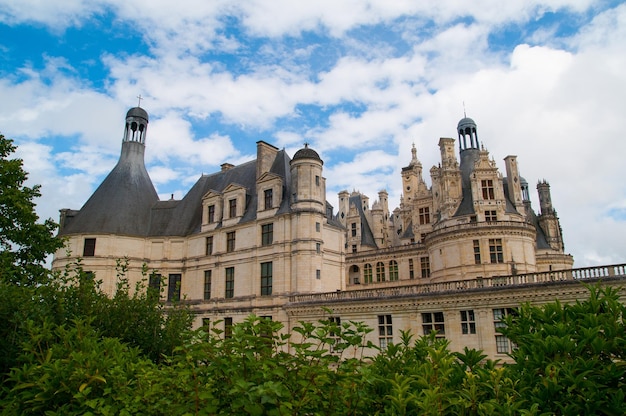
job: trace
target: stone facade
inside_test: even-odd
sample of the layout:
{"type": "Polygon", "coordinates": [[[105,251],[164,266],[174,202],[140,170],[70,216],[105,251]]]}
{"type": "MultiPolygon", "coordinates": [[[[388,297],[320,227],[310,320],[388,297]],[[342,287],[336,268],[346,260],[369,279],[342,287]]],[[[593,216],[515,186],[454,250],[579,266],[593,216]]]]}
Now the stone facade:
{"type": "MultiPolygon", "coordinates": [[[[236,166],[224,163],[220,172],[201,176],[182,200],[159,201],[143,162],[149,115],[139,107],[128,111],[120,161],[80,210],[62,209],[60,235],[67,239],[67,247],[56,253],[52,268],[59,269],[81,257],[83,268],[95,274],[109,294],[115,291],[118,259],[128,260],[127,276],[132,283],[145,279],[147,285],[163,285],[163,300],[188,302],[197,314],[197,325],[223,320],[223,325],[239,322],[252,313],[284,322],[286,332],[300,321],[321,319],[329,308],[337,319],[363,321],[373,327],[372,342],[382,346],[399,340],[400,329],[420,335],[434,329],[451,340],[453,349],[480,348],[493,357],[505,356],[507,341],[497,334],[498,319],[524,301],[546,302],[557,298],[569,302],[582,296],[584,289],[576,280],[572,257],[565,253],[561,228],[551,201],[549,183],[539,182],[540,214],[532,211],[527,182],[520,176],[515,155],[505,157],[506,177],[500,172],[486,150],[479,144],[476,122],[466,117],[458,124],[459,161],[455,153],[455,139],[440,138],[441,162],[430,169],[431,187],[422,178],[422,166],[413,146],[409,165],[401,169],[403,192],[400,206],[390,212],[387,191],[380,191],[371,206],[367,196],[357,192],[339,192],[337,214],[327,201],[322,159],[307,144],[290,158],[285,151],[259,140],[255,160],[236,166]]],[[[623,276],[623,268],[608,274],[613,280],[623,276]]]]}

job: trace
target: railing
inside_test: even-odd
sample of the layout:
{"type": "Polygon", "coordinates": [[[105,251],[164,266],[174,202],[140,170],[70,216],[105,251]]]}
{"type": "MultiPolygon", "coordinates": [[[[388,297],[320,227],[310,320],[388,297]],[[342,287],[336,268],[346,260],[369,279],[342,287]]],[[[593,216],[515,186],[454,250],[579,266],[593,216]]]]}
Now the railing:
{"type": "Polygon", "coordinates": [[[591,267],[514,275],[500,276],[443,282],[365,289],[310,294],[292,295],[289,299],[290,303],[324,302],[342,300],[363,300],[375,298],[387,298],[426,294],[435,294],[450,293],[475,289],[522,286],[527,285],[551,283],[566,281],[585,280],[619,277],[626,277],[626,264],[591,267]]]}

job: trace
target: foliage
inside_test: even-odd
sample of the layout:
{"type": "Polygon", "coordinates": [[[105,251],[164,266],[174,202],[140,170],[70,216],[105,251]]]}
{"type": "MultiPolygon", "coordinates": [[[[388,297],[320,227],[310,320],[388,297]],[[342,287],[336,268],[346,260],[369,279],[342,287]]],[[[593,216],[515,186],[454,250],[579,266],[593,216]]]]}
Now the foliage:
{"type": "Polygon", "coordinates": [[[590,295],[586,300],[564,305],[558,301],[539,307],[526,304],[521,307],[517,318],[508,321],[509,325],[504,333],[518,346],[512,355],[516,363],[508,370],[520,381],[520,394],[525,401],[535,404],[542,413],[555,414],[595,414],[618,415],[626,414],[626,306],[620,302],[617,289],[607,287],[603,289],[597,286],[589,288],[590,295]]]}
{"type": "Polygon", "coordinates": [[[43,264],[47,256],[62,247],[62,241],[54,237],[53,233],[58,226],[49,218],[42,223],[38,223],[39,218],[35,212],[35,206],[34,199],[40,196],[40,186],[26,187],[27,174],[22,167],[22,159],[9,159],[10,155],[15,152],[16,148],[11,140],[0,134],[0,281],[31,285],[45,282],[49,273],[43,264]]]}

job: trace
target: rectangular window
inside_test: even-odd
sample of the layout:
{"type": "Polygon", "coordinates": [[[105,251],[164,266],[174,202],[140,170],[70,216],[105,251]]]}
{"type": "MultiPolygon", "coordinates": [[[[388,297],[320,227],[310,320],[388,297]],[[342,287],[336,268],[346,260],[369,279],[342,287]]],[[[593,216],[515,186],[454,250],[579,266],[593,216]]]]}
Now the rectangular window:
{"type": "Polygon", "coordinates": [[[236,199],[232,199],[230,200],[229,201],[229,218],[235,218],[237,215],[237,201],[236,199]]]}
{"type": "Polygon", "coordinates": [[[385,280],[385,270],[384,263],[382,262],[377,262],[376,267],[376,281],[379,282],[384,282],[385,280]]]}
{"type": "Polygon", "coordinates": [[[357,245],[352,245],[351,248],[352,249],[352,253],[357,253],[357,245]]]}
{"type": "Polygon", "coordinates": [[[204,273],[204,294],[203,298],[204,300],[208,300],[211,298],[212,272],[211,270],[205,270],[204,273]]]}
{"type": "Polygon", "coordinates": [[[372,264],[365,264],[364,269],[364,280],[365,284],[372,283],[373,281],[373,269],[371,265],[372,264]]]}
{"type": "Polygon", "coordinates": [[[510,353],[515,346],[509,341],[507,337],[501,334],[501,329],[506,327],[504,320],[507,316],[516,314],[515,310],[511,308],[498,308],[493,310],[494,327],[496,334],[495,338],[496,344],[496,349],[497,353],[505,354],[510,353]]]}
{"type": "Polygon", "coordinates": [[[495,199],[494,189],[493,184],[493,180],[481,180],[481,184],[483,199],[487,200],[491,200],[495,199]]]}
{"type": "Polygon", "coordinates": [[[209,205],[208,208],[208,223],[214,223],[215,221],[215,205],[209,205]]]}
{"type": "Polygon", "coordinates": [[[413,259],[409,259],[408,261],[409,269],[409,277],[410,279],[414,279],[414,266],[413,259]]]}
{"type": "Polygon", "coordinates": [[[231,338],[232,336],[232,331],[233,321],[232,317],[225,317],[224,320],[224,338],[231,338]]]}
{"type": "Polygon", "coordinates": [[[393,343],[393,336],[392,315],[378,315],[379,342],[380,349],[386,349],[389,344],[393,343]]]}
{"type": "Polygon", "coordinates": [[[232,232],[228,232],[226,236],[226,251],[229,252],[233,252],[235,249],[235,233],[234,231],[232,232]]]}
{"type": "Polygon", "coordinates": [[[419,208],[419,222],[421,225],[430,223],[430,216],[429,207],[422,207],[424,208],[419,208]]]}
{"type": "Polygon", "coordinates": [[[320,232],[321,228],[321,224],[318,222],[316,222],[316,232],[320,232]]]}
{"type": "Polygon", "coordinates": [[[319,280],[321,279],[321,271],[322,270],[318,269],[316,271],[316,279],[319,280]]]}
{"type": "Polygon", "coordinates": [[[167,300],[171,302],[172,301],[179,301],[181,292],[181,274],[170,274],[168,281],[168,296],[167,300]]]}
{"type": "Polygon", "coordinates": [[[503,257],[503,253],[502,240],[500,239],[489,239],[489,243],[490,261],[492,263],[504,263],[503,257]]]}
{"type": "Polygon", "coordinates": [[[261,296],[268,296],[272,294],[272,270],[273,266],[272,262],[265,262],[261,264],[261,296]]]}
{"type": "Polygon", "coordinates": [[[158,296],[160,295],[161,283],[162,276],[160,274],[156,273],[151,273],[149,276],[148,286],[148,290],[153,292],[154,293],[158,296]]]}
{"type": "Polygon", "coordinates": [[[85,238],[84,240],[84,244],[83,257],[87,257],[94,256],[95,254],[96,239],[94,238],[85,238]]]}
{"type": "Polygon", "coordinates": [[[473,240],[473,246],[474,260],[475,264],[481,264],[481,257],[480,248],[480,244],[479,240],[473,240]]]}
{"type": "Polygon", "coordinates": [[[352,237],[356,237],[357,235],[357,224],[355,223],[351,223],[351,235],[352,237]]]}
{"type": "Polygon", "coordinates": [[[444,316],[443,312],[436,312],[432,313],[422,313],[423,330],[423,334],[426,336],[430,334],[431,332],[436,331],[436,337],[441,338],[445,337],[445,327],[444,316]]]}
{"type": "Polygon", "coordinates": [[[421,276],[423,278],[429,278],[431,273],[430,268],[429,257],[422,257],[420,258],[421,276]]]}
{"type": "Polygon", "coordinates": [[[320,178],[317,174],[315,177],[315,182],[316,186],[319,186],[320,184],[320,178]]]}
{"type": "Polygon", "coordinates": [[[389,280],[392,281],[397,281],[399,278],[398,268],[398,264],[396,260],[391,260],[389,264],[389,280]]]}
{"type": "Polygon", "coordinates": [[[234,296],[234,267],[227,267],[225,270],[225,298],[233,298],[234,296]]]}
{"type": "Polygon", "coordinates": [[[267,189],[265,190],[264,191],[264,209],[267,210],[273,208],[273,190],[271,189],[267,189]]]}
{"type": "Polygon", "coordinates": [[[271,224],[266,224],[262,225],[262,240],[261,242],[262,246],[272,245],[273,241],[273,223],[269,223],[271,224]]]}
{"type": "Polygon", "coordinates": [[[202,329],[208,333],[209,331],[210,333],[210,318],[202,318],[202,329]]]}
{"type": "Polygon", "coordinates": [[[462,334],[476,334],[476,325],[474,311],[472,310],[462,310],[460,312],[461,318],[461,322],[462,334]]]}
{"type": "Polygon", "coordinates": [[[330,344],[330,352],[341,352],[342,349],[338,347],[338,344],[342,342],[340,335],[341,331],[341,319],[338,315],[329,317],[329,322],[331,325],[332,329],[329,333],[329,336],[332,340],[330,344]]]}
{"type": "Polygon", "coordinates": [[[207,255],[211,255],[213,252],[213,236],[207,236],[205,242],[205,254],[207,255]]]}
{"type": "Polygon", "coordinates": [[[321,243],[316,243],[316,253],[319,254],[321,253],[321,243]]]}
{"type": "Polygon", "coordinates": [[[497,221],[497,211],[493,210],[487,210],[489,211],[485,211],[485,221],[490,222],[497,221]]]}

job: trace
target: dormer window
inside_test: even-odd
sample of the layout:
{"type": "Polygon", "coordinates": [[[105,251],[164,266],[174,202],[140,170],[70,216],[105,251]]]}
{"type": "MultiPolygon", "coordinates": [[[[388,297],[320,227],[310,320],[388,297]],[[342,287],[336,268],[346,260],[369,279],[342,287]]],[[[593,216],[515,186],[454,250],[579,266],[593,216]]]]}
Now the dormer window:
{"type": "Polygon", "coordinates": [[[208,208],[207,212],[208,214],[208,223],[214,223],[215,221],[215,205],[209,205],[208,208]]]}
{"type": "Polygon", "coordinates": [[[235,199],[230,199],[229,202],[229,218],[233,218],[237,216],[237,200],[235,199]]]}
{"type": "Polygon", "coordinates": [[[483,199],[487,200],[491,200],[495,199],[495,195],[494,191],[493,180],[481,180],[481,186],[483,199]]]}
{"type": "Polygon", "coordinates": [[[273,208],[273,189],[269,188],[271,189],[268,189],[264,190],[264,209],[267,210],[273,208]]]}

